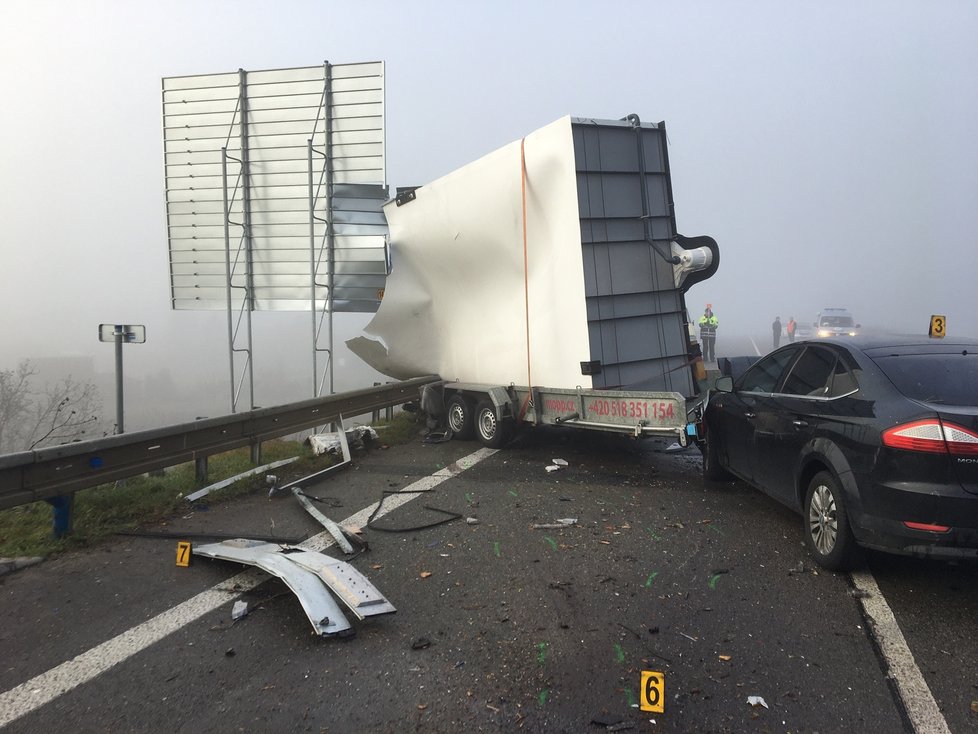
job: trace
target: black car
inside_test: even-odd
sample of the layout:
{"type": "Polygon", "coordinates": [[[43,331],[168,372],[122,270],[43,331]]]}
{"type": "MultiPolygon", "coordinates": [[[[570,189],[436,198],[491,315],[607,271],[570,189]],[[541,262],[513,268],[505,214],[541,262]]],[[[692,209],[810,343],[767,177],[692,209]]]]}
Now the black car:
{"type": "Polygon", "coordinates": [[[719,377],[702,416],[704,477],[713,480],[736,476],[803,514],[804,541],[819,565],[837,571],[850,565],[856,545],[892,552],[939,558],[978,559],[978,340],[856,336],[840,340],[794,343],[774,351],[757,361],[738,378],[719,377]]]}

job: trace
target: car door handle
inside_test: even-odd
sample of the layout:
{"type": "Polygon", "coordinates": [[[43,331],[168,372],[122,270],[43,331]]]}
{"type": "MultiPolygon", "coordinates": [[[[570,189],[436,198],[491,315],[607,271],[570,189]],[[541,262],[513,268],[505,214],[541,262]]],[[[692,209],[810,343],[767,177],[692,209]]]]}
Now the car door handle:
{"type": "Polygon", "coordinates": [[[807,428],[809,424],[805,421],[801,420],[794,420],[791,424],[797,428],[807,428]]]}

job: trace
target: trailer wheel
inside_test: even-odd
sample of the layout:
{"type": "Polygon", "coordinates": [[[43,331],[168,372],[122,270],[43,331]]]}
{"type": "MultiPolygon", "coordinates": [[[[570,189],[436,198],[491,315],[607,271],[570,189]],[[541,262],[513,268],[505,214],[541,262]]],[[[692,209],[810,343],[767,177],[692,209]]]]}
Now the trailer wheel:
{"type": "Polygon", "coordinates": [[[447,420],[453,436],[461,440],[471,440],[474,436],[474,419],[472,402],[459,394],[455,394],[449,400],[447,406],[447,420]]]}
{"type": "Polygon", "coordinates": [[[511,436],[513,427],[512,421],[507,419],[499,419],[496,414],[495,407],[490,400],[479,401],[475,414],[475,428],[480,440],[487,448],[500,448],[508,442],[511,436]]]}

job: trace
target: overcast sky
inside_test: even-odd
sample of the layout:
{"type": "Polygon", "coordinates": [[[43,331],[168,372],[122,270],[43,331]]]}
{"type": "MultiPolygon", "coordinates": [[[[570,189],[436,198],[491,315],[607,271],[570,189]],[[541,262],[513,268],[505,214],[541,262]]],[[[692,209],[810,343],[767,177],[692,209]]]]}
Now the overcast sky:
{"type": "MultiPolygon", "coordinates": [[[[388,184],[423,184],[567,114],[610,119],[636,112],[643,121],[667,121],[679,232],[712,235],[721,246],[721,271],[686,295],[692,313],[711,302],[721,322],[718,355],[726,333],[766,335],[775,314],[810,322],[824,306],[847,306],[867,326],[924,332],[931,313],[947,314],[950,333],[976,336],[975,249],[978,227],[978,2],[972,0],[769,2],[672,0],[636,2],[272,2],[177,0],[162,2],[5,0],[0,6],[0,99],[0,309],[3,327],[0,368],[26,357],[93,354],[100,369],[112,369],[112,346],[97,342],[97,325],[106,321],[146,324],[148,344],[126,348],[126,375],[169,366],[179,386],[204,367],[226,375],[226,321],[222,314],[170,310],[163,170],[161,78],[170,76],[383,60],[386,64],[388,184]]],[[[287,368],[311,382],[307,314],[256,314],[256,375],[287,368]]],[[[357,357],[339,354],[337,388],[367,384],[376,376],[359,368],[357,357]]],[[[365,317],[337,315],[338,340],[360,333],[365,317]]]]}

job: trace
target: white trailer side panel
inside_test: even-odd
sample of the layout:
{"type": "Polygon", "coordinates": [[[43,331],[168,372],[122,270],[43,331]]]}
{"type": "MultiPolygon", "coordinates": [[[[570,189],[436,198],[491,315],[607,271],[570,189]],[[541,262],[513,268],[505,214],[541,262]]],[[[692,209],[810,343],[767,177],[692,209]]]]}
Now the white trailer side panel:
{"type": "Polygon", "coordinates": [[[347,342],[351,349],[377,370],[399,379],[434,373],[448,380],[497,384],[520,384],[591,388],[591,377],[581,373],[581,363],[591,360],[574,147],[571,118],[565,117],[415,191],[416,199],[399,206],[393,201],[384,207],[390,230],[392,268],[380,308],[365,330],[368,335],[347,342]],[[526,238],[522,233],[525,200],[526,238]]]}

